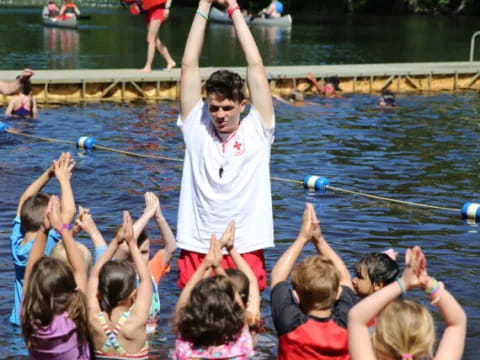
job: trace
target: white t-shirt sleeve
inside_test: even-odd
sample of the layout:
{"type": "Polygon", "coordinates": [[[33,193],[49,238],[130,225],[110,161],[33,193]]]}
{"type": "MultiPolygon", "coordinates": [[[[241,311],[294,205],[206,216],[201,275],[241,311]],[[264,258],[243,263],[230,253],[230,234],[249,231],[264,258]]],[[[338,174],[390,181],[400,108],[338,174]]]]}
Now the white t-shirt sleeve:
{"type": "Polygon", "coordinates": [[[259,112],[251,105],[250,111],[243,121],[245,121],[249,124],[247,125],[252,127],[259,137],[269,145],[273,144],[274,138],[275,121],[275,117],[273,114],[272,123],[272,127],[270,128],[265,127],[265,124],[259,112]]]}
{"type": "Polygon", "coordinates": [[[188,143],[188,138],[195,133],[196,129],[200,126],[203,114],[204,103],[201,98],[195,105],[185,119],[182,119],[181,114],[178,117],[177,121],[177,125],[182,131],[184,137],[184,141],[188,143]]]}

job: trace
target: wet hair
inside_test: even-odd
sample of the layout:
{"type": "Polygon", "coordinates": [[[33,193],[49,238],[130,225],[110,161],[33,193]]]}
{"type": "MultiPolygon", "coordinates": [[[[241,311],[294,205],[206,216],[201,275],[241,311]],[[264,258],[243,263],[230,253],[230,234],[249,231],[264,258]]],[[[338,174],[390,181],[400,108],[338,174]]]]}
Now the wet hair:
{"type": "Polygon", "coordinates": [[[304,100],[304,95],[301,91],[297,90],[292,90],[289,95],[288,98],[289,101],[292,102],[303,102],[304,100]]]}
{"type": "Polygon", "coordinates": [[[29,79],[22,81],[22,88],[21,92],[25,95],[30,95],[30,94],[32,91],[32,85],[30,79],[29,79]]]}
{"type": "Polygon", "coordinates": [[[250,282],[247,276],[241,271],[237,269],[232,268],[228,268],[224,270],[233,285],[235,289],[238,293],[242,301],[244,306],[246,307],[248,302],[249,296],[249,290],[250,282]]]}
{"type": "Polygon", "coordinates": [[[401,299],[390,303],[380,312],[377,318],[375,329],[372,335],[372,340],[375,352],[378,358],[384,358],[403,359],[405,354],[411,354],[413,359],[417,360],[422,359],[429,359],[433,358],[433,348],[435,340],[435,329],[432,316],[428,310],[422,305],[414,301],[401,299]]]}
{"type": "Polygon", "coordinates": [[[332,85],[336,91],[341,91],[343,90],[339,87],[340,79],[339,80],[338,76],[332,76],[324,79],[324,83],[326,84],[328,83],[332,84],[332,85]]]}
{"type": "Polygon", "coordinates": [[[185,307],[181,309],[175,327],[176,331],[181,337],[184,340],[192,342],[195,347],[205,347],[213,345],[220,345],[235,341],[238,337],[245,323],[245,312],[243,307],[236,299],[236,292],[234,287],[229,278],[219,275],[200,280],[196,285],[191,293],[189,301],[185,307]]]}
{"type": "MultiPolygon", "coordinates": [[[[64,245],[63,240],[61,240],[54,246],[50,254],[51,257],[58,259],[64,262],[69,266],[69,264],[66,252],[64,245]]],[[[83,244],[77,241],[76,240],[76,244],[78,249],[82,256],[84,261],[87,266],[88,271],[92,268],[92,255],[89,249],[83,244]]]]}
{"type": "Polygon", "coordinates": [[[24,202],[21,209],[20,213],[22,229],[26,232],[33,232],[39,230],[43,222],[45,209],[47,208],[50,197],[48,195],[41,193],[37,193],[27,198],[24,202]]]}
{"type": "Polygon", "coordinates": [[[136,273],[134,268],[130,262],[126,260],[113,260],[104,264],[100,271],[98,288],[102,309],[108,314],[109,318],[113,309],[126,299],[136,288],[136,273]]]}
{"type": "Polygon", "coordinates": [[[221,98],[231,100],[239,103],[245,99],[245,95],[243,89],[244,82],[240,76],[236,73],[226,70],[218,70],[211,74],[205,85],[207,95],[214,94],[221,97],[221,98]]]}
{"type": "Polygon", "coordinates": [[[336,298],[340,279],[340,274],[330,259],[322,255],[309,257],[297,264],[292,273],[291,280],[293,288],[298,295],[301,309],[305,314],[312,310],[323,310],[331,307],[336,298]]]}
{"type": "Polygon", "coordinates": [[[362,267],[365,267],[368,276],[372,284],[373,285],[377,284],[383,286],[385,286],[393,282],[400,274],[400,269],[398,263],[390,258],[389,256],[383,253],[370,253],[359,260],[355,265],[355,271],[357,276],[361,277],[362,271],[362,267]]]}
{"type": "Polygon", "coordinates": [[[382,91],[381,98],[382,96],[383,103],[384,101],[386,105],[391,106],[396,106],[396,102],[395,95],[392,93],[388,91],[382,91]]]}
{"type": "Polygon", "coordinates": [[[87,341],[88,333],[88,328],[87,303],[86,298],[82,291],[78,290],[76,284],[72,271],[65,263],[57,259],[50,257],[43,257],[36,262],[32,269],[30,280],[24,294],[21,313],[21,319],[22,333],[28,348],[30,349],[35,347],[35,333],[37,328],[49,326],[56,315],[68,312],[68,317],[76,324],[76,332],[79,346],[83,344],[87,341]]]}

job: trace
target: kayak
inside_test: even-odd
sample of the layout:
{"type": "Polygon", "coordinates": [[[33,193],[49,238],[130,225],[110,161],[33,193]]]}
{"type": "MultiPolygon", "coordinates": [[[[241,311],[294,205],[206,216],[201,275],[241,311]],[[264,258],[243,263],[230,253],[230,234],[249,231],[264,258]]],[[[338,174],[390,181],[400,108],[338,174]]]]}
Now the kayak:
{"type": "MultiPolygon", "coordinates": [[[[218,9],[214,7],[212,7],[209,15],[209,19],[210,21],[215,23],[232,24],[232,20],[231,19],[226,12],[223,12],[218,9]]],[[[246,22],[249,23],[250,21],[251,16],[247,15],[245,16],[244,17],[246,22]]]]}
{"type": "Polygon", "coordinates": [[[52,18],[48,17],[48,9],[46,7],[43,9],[42,16],[43,26],[66,28],[73,29],[77,28],[78,23],[77,19],[78,18],[74,15],[66,19],[61,19],[60,17],[56,17],[52,18]]]}
{"type": "Polygon", "coordinates": [[[272,18],[265,18],[257,17],[250,21],[250,24],[255,25],[280,26],[278,27],[288,27],[292,25],[292,18],[290,14],[289,14],[276,18],[270,17],[272,18]]]}

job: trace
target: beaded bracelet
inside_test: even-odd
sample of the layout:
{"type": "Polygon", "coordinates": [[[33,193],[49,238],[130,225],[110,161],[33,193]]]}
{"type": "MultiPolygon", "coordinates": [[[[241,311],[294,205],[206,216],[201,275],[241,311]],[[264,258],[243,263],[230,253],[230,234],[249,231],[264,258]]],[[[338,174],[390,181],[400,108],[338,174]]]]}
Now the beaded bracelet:
{"type": "Polygon", "coordinates": [[[204,13],[197,9],[196,11],[196,15],[197,14],[207,21],[209,20],[207,19],[209,19],[207,15],[204,14],[204,13]]]}
{"type": "Polygon", "coordinates": [[[432,278],[433,282],[433,285],[431,289],[426,289],[424,290],[426,294],[432,295],[437,291],[438,291],[439,286],[438,281],[434,278],[432,278]]]}
{"type": "Polygon", "coordinates": [[[397,282],[400,288],[403,295],[406,295],[407,293],[407,292],[404,287],[402,282],[401,278],[396,278],[396,282],[397,282]]]}
{"type": "Polygon", "coordinates": [[[435,294],[430,294],[431,301],[430,303],[431,305],[435,305],[439,302],[442,295],[445,287],[443,282],[439,282],[438,289],[435,291],[436,297],[432,296],[435,294]]]}

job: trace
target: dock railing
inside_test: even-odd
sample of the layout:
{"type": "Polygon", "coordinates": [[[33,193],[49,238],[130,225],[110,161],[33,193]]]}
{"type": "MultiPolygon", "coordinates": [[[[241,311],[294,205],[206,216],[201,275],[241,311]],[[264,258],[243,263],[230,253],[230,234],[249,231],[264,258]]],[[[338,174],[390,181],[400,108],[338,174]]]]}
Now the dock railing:
{"type": "Polygon", "coordinates": [[[480,31],[476,31],[472,36],[471,38],[470,47],[470,54],[469,61],[472,62],[474,61],[475,45],[475,40],[478,35],[480,35],[480,31]]]}

